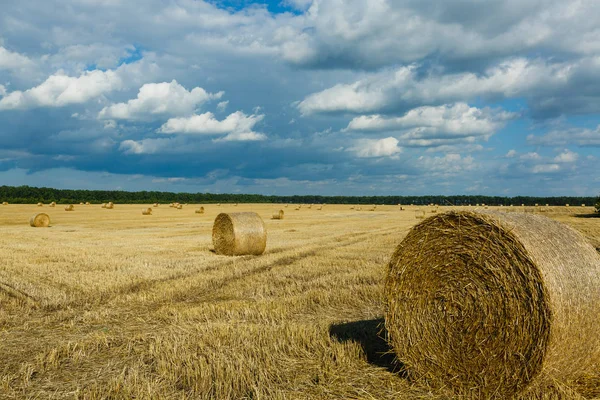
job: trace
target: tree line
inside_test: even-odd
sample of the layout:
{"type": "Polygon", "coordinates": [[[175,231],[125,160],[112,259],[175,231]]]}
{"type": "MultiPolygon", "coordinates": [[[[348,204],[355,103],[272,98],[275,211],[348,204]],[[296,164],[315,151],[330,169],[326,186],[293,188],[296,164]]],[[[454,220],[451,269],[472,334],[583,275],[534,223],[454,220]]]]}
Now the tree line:
{"type": "Polygon", "coordinates": [[[176,202],[183,203],[268,203],[327,204],[373,204],[380,205],[384,204],[423,205],[429,204],[448,205],[473,205],[477,204],[498,205],[519,205],[523,204],[530,206],[537,204],[556,206],[568,204],[573,205],[595,205],[600,213],[600,198],[575,196],[557,196],[553,197],[529,196],[503,197],[499,196],[465,195],[442,196],[438,195],[408,196],[393,195],[387,196],[336,196],[302,195],[282,196],[251,194],[181,193],[150,191],[140,191],[134,192],[115,190],[78,190],[23,186],[0,186],[0,202],[27,204],[56,202],[61,203],[77,203],[81,202],[102,203],[110,201],[123,204],[166,203],[176,202]]]}

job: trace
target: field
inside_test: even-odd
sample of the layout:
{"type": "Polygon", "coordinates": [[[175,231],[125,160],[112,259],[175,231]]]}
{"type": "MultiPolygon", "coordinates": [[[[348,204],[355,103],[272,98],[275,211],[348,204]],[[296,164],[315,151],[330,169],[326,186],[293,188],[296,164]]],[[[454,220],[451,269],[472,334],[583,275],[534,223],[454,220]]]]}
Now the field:
{"type": "MultiPolygon", "coordinates": [[[[96,205],[76,205],[74,212],[65,212],[63,206],[7,205],[0,208],[0,398],[163,399],[207,398],[224,399],[350,399],[444,398],[427,390],[412,386],[395,364],[381,332],[383,310],[382,291],[386,265],[395,247],[417,221],[414,207],[378,206],[375,211],[351,210],[349,205],[326,205],[323,209],[286,207],[284,220],[269,219],[282,206],[241,204],[205,205],[206,214],[194,214],[195,205],[186,205],[180,211],[161,204],[152,215],[141,215],[143,205],[116,205],[111,211],[96,205]],[[211,225],[219,212],[256,211],[263,217],[268,231],[267,251],[261,256],[225,257],[211,252],[211,225]],[[36,212],[47,212],[53,221],[50,228],[30,228],[28,218],[36,212]]],[[[580,230],[596,248],[600,247],[600,218],[577,218],[574,213],[593,213],[592,207],[557,207],[543,212],[580,230]]],[[[569,389],[590,398],[600,398],[600,373],[573,384],[569,389]]],[[[532,208],[514,207],[515,211],[536,211],[532,208]]],[[[434,207],[421,207],[429,216],[434,207]]],[[[439,207],[439,213],[451,207],[439,207]]]]}

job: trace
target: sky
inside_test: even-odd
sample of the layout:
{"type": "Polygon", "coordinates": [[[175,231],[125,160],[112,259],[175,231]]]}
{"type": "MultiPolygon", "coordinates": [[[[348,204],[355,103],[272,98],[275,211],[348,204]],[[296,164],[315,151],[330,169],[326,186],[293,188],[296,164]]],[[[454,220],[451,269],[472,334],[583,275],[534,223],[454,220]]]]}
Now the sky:
{"type": "Polygon", "coordinates": [[[25,185],[75,189],[154,190],[182,192],[348,195],[449,195],[458,194],[556,196],[597,196],[600,192],[600,2],[593,0],[342,0],[65,0],[61,2],[5,0],[0,3],[0,185],[25,185]]]}

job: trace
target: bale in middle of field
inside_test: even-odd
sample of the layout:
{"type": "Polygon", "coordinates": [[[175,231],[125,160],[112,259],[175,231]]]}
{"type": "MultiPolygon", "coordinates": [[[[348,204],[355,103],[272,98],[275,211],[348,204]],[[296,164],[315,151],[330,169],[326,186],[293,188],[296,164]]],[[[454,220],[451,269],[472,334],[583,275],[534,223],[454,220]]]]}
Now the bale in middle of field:
{"type": "Polygon", "coordinates": [[[272,215],[272,219],[277,220],[285,219],[284,218],[284,212],[283,210],[279,210],[279,211],[275,213],[272,215]]]}
{"type": "Polygon", "coordinates": [[[152,208],[149,207],[142,210],[142,215],[152,215],[152,208]]]}
{"type": "Polygon", "coordinates": [[[212,234],[213,244],[217,254],[230,255],[259,255],[263,253],[266,247],[267,234],[263,220],[259,215],[253,212],[239,212],[237,213],[222,213],[217,216],[214,222],[212,234]]]}
{"type": "Polygon", "coordinates": [[[48,227],[50,224],[50,218],[47,214],[43,213],[38,213],[32,216],[31,215],[29,222],[31,227],[48,227]]]}

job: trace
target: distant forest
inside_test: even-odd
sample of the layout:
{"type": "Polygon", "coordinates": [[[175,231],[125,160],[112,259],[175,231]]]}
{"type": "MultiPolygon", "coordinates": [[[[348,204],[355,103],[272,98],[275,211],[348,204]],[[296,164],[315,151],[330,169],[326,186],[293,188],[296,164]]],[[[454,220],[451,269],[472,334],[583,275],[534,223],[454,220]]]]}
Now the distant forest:
{"type": "Polygon", "coordinates": [[[40,202],[75,203],[83,202],[102,203],[110,201],[123,204],[166,203],[176,202],[183,203],[291,203],[314,204],[401,204],[406,205],[410,204],[421,205],[425,204],[454,205],[482,204],[495,205],[517,205],[524,204],[530,206],[537,204],[562,205],[592,205],[597,204],[600,209],[600,199],[592,197],[576,197],[570,196],[548,197],[536,197],[522,196],[510,197],[471,195],[462,195],[444,196],[438,195],[416,196],[329,196],[309,195],[275,196],[252,194],[180,193],[149,191],[130,192],[126,191],[84,190],[74,190],[32,187],[28,186],[0,186],[0,202],[31,204],[40,202]]]}

